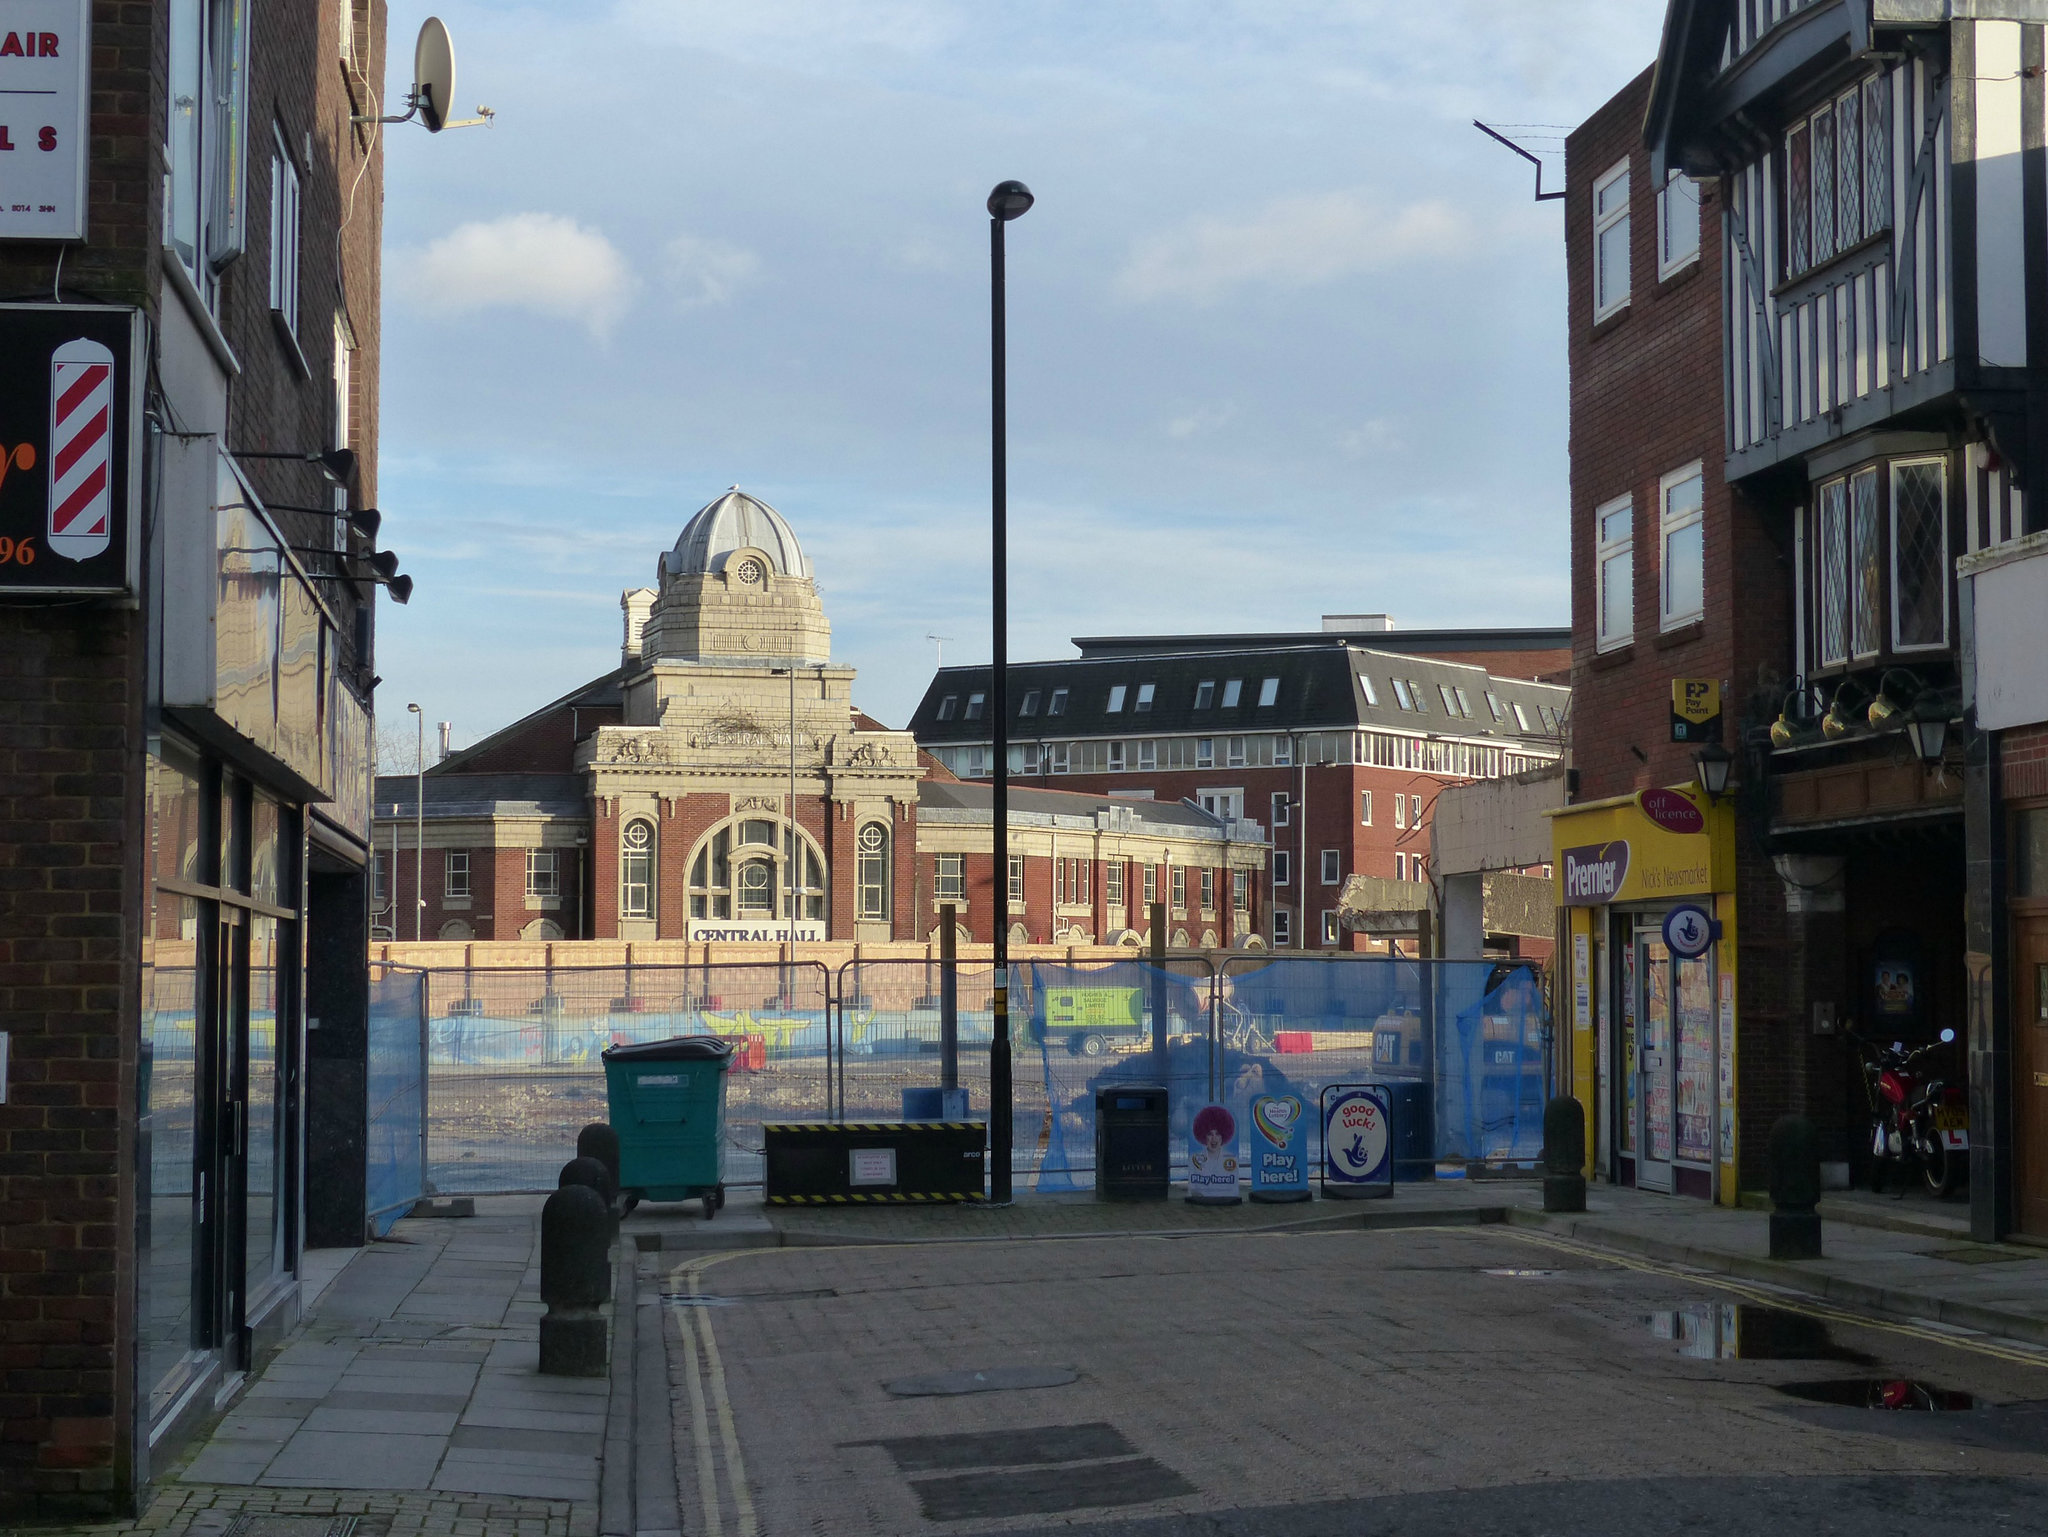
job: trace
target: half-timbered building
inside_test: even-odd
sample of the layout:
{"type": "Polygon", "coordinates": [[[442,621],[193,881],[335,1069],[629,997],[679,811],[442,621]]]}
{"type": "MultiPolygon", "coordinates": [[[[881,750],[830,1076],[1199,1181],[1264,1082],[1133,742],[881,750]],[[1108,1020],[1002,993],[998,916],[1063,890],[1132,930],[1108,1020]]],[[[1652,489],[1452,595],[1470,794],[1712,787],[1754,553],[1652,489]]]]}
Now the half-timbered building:
{"type": "Polygon", "coordinates": [[[2007,1071],[2015,1040],[2008,1003],[2007,821],[1996,737],[1975,727],[1967,613],[1956,567],[2038,531],[2048,462],[2048,90],[2040,9],[2017,0],[1672,0],[1642,126],[1651,183],[1682,175],[1717,188],[1720,337],[1721,478],[1776,543],[1777,561],[1734,576],[1785,595],[1783,634],[1754,676],[1732,680],[1744,698],[1736,775],[1785,890],[1791,921],[1782,951],[1752,960],[1784,971],[1786,1009],[1765,1056],[1746,1065],[1842,1136],[1829,1155],[1862,1168],[1869,1162],[1853,1050],[1815,1048],[1833,1034],[1930,1041],[1951,1027],[1968,1042],[1945,1067],[1970,1082],[1972,1223],[1987,1238],[2013,1225],[2014,1126],[2048,1090],[2007,1071]]]}

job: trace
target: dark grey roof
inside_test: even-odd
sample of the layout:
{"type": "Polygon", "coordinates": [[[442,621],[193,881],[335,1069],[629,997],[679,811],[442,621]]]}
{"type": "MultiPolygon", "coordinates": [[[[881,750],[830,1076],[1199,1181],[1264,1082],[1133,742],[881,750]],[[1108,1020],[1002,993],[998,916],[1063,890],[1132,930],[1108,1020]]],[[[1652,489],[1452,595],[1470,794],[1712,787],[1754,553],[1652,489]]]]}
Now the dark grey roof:
{"type": "MultiPolygon", "coordinates": [[[[1012,665],[1008,679],[1011,741],[1175,734],[1241,734],[1377,727],[1455,737],[1490,737],[1555,746],[1557,733],[1542,722],[1539,703],[1561,713],[1569,707],[1569,688],[1490,676],[1477,666],[1350,646],[1338,638],[1204,652],[1074,659],[1012,665]],[[1463,689],[1473,715],[1447,715],[1439,688],[1463,689]],[[1421,709],[1402,709],[1394,685],[1396,677],[1408,682],[1421,709]],[[1274,704],[1261,708],[1258,703],[1265,679],[1277,679],[1274,704]],[[1063,715],[1047,714],[1055,688],[1068,690],[1063,715]],[[1150,710],[1137,709],[1138,688],[1149,683],[1155,690],[1150,710]],[[1490,692],[1503,703],[1507,718],[1496,722],[1484,697],[1490,692]],[[1529,712],[1530,730],[1523,732],[1512,713],[1516,701],[1529,712]],[[1211,704],[1196,709],[1200,683],[1214,684],[1211,704]],[[1224,708],[1226,684],[1240,682],[1239,703],[1224,708]],[[1108,710],[1113,687],[1125,689],[1121,711],[1108,710]],[[1374,696],[1368,701],[1361,678],[1370,679],[1374,696]]],[[[909,726],[921,744],[985,742],[993,736],[987,696],[993,670],[986,666],[946,668],[935,675],[909,726]],[[973,694],[985,696],[980,719],[965,718],[973,694]],[[957,700],[950,719],[939,719],[946,697],[957,700]]]]}
{"type": "MultiPolygon", "coordinates": [[[[483,817],[586,816],[589,810],[587,781],[579,774],[512,773],[435,775],[431,770],[424,778],[425,814],[429,820],[483,817]]],[[[389,775],[376,778],[374,813],[376,820],[404,819],[416,816],[416,789],[421,782],[413,775],[389,775]]]]}
{"type": "Polygon", "coordinates": [[[426,774],[430,780],[439,775],[460,775],[463,771],[462,765],[497,745],[510,734],[561,709],[604,707],[623,708],[624,696],[622,681],[628,667],[621,665],[501,728],[468,747],[451,753],[445,758],[427,767],[426,774]]]}
{"type": "MultiPolygon", "coordinates": [[[[1011,813],[1084,818],[1092,821],[1098,811],[1110,808],[1129,808],[1135,820],[1150,825],[1216,829],[1229,825],[1225,821],[1186,802],[1157,801],[1139,798],[1025,788],[1011,785],[1008,799],[1011,813]]],[[[993,786],[986,782],[928,781],[919,785],[919,814],[933,808],[992,813],[993,786]]]]}
{"type": "Polygon", "coordinates": [[[1071,639],[1084,658],[1162,655],[1199,651],[1233,651],[1314,644],[1343,643],[1391,651],[1490,652],[1521,650],[1570,650],[1572,634],[1568,626],[1534,628],[1261,632],[1160,636],[1078,636],[1071,639]]]}

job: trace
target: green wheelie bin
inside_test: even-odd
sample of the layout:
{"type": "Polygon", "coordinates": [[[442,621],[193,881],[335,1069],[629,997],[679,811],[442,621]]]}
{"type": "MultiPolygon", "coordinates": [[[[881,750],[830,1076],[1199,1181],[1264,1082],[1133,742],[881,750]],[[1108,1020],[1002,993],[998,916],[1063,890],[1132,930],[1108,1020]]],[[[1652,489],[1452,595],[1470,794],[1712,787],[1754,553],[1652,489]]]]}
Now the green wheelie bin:
{"type": "Polygon", "coordinates": [[[702,1199],[704,1219],[710,1220],[724,1203],[724,1169],[726,1077],[733,1053],[732,1043],[718,1037],[698,1035],[607,1048],[601,1055],[606,1074],[610,1123],[620,1142],[620,1191],[627,1213],[643,1199],[662,1201],[702,1199]]]}

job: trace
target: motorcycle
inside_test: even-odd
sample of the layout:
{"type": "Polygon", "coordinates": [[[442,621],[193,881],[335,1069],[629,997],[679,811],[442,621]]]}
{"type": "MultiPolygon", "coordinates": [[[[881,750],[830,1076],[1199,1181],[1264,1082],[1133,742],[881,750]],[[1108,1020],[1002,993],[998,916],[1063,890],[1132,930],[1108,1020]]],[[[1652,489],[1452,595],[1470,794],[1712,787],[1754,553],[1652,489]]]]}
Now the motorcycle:
{"type": "Polygon", "coordinates": [[[1944,1028],[1936,1042],[1908,1050],[1897,1040],[1887,1047],[1855,1037],[1865,1053],[1865,1083],[1872,1119],[1873,1189],[1882,1189],[1886,1168],[1910,1160],[1917,1164],[1922,1184],[1931,1195],[1943,1198],[1968,1178],[1969,1118],[1965,1090],[1937,1076],[1924,1075],[1916,1065],[1921,1057],[1955,1040],[1955,1030],[1944,1028]]]}

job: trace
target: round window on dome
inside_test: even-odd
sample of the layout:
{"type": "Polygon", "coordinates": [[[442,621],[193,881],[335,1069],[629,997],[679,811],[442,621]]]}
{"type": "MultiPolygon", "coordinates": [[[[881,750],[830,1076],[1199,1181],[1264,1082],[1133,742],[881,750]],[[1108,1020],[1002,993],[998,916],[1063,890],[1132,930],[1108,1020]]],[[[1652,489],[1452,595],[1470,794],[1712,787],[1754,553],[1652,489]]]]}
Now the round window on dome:
{"type": "Polygon", "coordinates": [[[735,573],[738,581],[743,585],[758,586],[764,582],[766,574],[765,568],[759,560],[750,557],[740,562],[735,573]]]}

